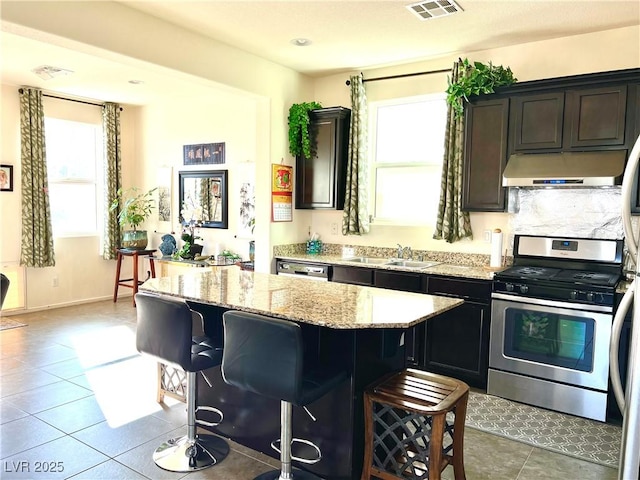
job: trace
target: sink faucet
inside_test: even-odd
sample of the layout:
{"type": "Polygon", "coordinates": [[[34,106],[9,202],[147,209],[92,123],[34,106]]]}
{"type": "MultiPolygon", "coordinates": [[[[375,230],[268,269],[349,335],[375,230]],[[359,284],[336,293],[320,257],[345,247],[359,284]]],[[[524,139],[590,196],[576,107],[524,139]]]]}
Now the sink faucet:
{"type": "Polygon", "coordinates": [[[409,260],[412,260],[413,258],[413,253],[411,247],[408,246],[403,249],[407,251],[407,256],[409,260]]]}
{"type": "Polygon", "coordinates": [[[403,258],[403,249],[402,245],[398,243],[397,246],[398,244],[397,254],[397,258],[403,258]]]}

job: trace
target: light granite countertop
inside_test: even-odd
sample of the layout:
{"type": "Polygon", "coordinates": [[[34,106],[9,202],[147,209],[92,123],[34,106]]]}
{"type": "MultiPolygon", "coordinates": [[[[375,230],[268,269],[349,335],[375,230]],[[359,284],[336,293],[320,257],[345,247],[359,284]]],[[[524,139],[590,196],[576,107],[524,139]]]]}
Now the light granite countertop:
{"type": "Polygon", "coordinates": [[[490,270],[486,267],[451,263],[440,263],[430,267],[418,269],[399,266],[354,263],[337,255],[331,255],[323,254],[313,255],[298,253],[289,253],[282,255],[275,255],[279,259],[293,261],[301,261],[355,267],[381,269],[395,271],[404,271],[425,274],[457,277],[473,279],[488,280],[493,280],[494,270],[490,270]]]}
{"type": "Polygon", "coordinates": [[[461,305],[463,300],[452,298],[330,282],[324,282],[241,270],[237,267],[215,268],[201,273],[149,279],[140,287],[141,291],[152,292],[232,309],[267,315],[274,317],[336,329],[407,328],[461,305]]]}

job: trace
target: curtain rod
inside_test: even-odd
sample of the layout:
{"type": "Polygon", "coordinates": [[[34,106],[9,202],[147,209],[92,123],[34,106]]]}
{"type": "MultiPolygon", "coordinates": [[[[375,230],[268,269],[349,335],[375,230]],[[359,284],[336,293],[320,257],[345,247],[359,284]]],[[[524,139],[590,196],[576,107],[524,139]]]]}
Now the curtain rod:
{"type": "MultiPolygon", "coordinates": [[[[363,83],[368,82],[384,80],[393,79],[416,76],[433,74],[438,73],[447,73],[451,72],[451,69],[440,69],[442,70],[437,70],[404,74],[381,77],[372,78],[368,79],[362,79],[363,83]]],[[[345,85],[349,86],[351,82],[347,80],[345,85]]]]}
{"type": "MultiPolygon", "coordinates": [[[[46,97],[64,100],[74,102],[102,107],[106,106],[102,103],[96,103],[87,101],[68,98],[54,95],[50,94],[43,93],[43,96],[46,97]]],[[[24,90],[20,87],[19,92],[20,94],[24,93],[24,90]]],[[[122,107],[120,107],[120,111],[124,111],[122,107]]]]}

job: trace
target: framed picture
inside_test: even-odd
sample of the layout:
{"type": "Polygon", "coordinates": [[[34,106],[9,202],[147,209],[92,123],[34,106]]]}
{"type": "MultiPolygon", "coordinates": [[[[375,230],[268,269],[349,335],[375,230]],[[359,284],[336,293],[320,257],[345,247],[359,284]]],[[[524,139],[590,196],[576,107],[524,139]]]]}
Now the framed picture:
{"type": "Polygon", "coordinates": [[[0,191],[13,191],[13,165],[0,165],[0,191]]]}
{"type": "Polygon", "coordinates": [[[185,145],[183,148],[183,161],[184,165],[200,165],[223,164],[225,163],[225,142],[221,143],[211,143],[207,144],[185,145]]]}

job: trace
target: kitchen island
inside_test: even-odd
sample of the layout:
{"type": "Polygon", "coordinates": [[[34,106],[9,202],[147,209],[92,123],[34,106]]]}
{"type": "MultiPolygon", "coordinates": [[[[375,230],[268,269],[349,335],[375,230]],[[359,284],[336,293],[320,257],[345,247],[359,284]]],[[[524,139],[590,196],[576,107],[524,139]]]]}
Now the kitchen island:
{"type": "MultiPolygon", "coordinates": [[[[303,467],[324,478],[337,479],[359,478],[362,466],[364,432],[362,395],[366,386],[384,374],[404,367],[404,336],[407,329],[463,304],[463,300],[397,291],[258,273],[227,267],[196,274],[149,279],[139,290],[182,298],[195,310],[203,313],[205,332],[222,343],[222,312],[232,309],[255,313],[297,322],[301,325],[305,346],[305,361],[322,366],[338,366],[349,372],[349,378],[334,390],[307,407],[315,421],[301,408],[293,407],[293,436],[313,441],[322,451],[322,462],[303,467]]],[[[224,421],[210,430],[277,459],[277,453],[271,449],[270,442],[279,437],[280,403],[227,385],[221,377],[220,367],[204,372],[213,385],[211,389],[199,375],[198,404],[219,407],[224,413],[224,421]]],[[[198,418],[208,422],[218,419],[199,411],[198,418]]]]}

